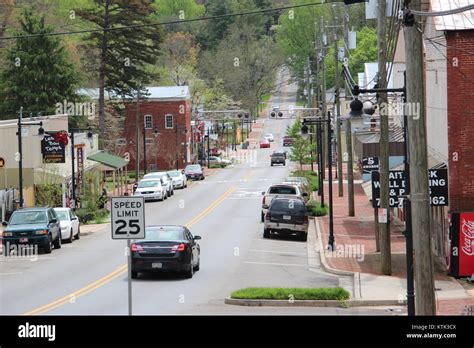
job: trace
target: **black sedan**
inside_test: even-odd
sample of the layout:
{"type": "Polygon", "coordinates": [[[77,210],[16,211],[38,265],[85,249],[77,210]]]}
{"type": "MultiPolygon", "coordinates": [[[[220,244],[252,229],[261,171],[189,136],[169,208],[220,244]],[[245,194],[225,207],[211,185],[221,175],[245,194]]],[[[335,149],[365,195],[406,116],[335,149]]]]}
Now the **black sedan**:
{"type": "Polygon", "coordinates": [[[183,272],[187,278],[193,278],[194,271],[198,271],[200,267],[200,247],[196,240],[200,240],[201,236],[193,236],[189,230],[184,226],[168,225],[156,225],[146,227],[145,239],[141,240],[134,240],[131,245],[132,269],[132,278],[137,278],[139,272],[153,272],[168,271],[183,272]]]}

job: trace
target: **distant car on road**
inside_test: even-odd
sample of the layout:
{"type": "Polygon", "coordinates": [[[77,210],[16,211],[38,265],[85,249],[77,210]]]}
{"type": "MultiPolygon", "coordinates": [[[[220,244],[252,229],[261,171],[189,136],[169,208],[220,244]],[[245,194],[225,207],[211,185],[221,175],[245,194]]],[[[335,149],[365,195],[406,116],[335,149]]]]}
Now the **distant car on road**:
{"type": "Polygon", "coordinates": [[[166,172],[153,172],[148,174],[144,175],[143,179],[153,179],[160,178],[161,180],[161,185],[164,187],[168,197],[174,195],[174,191],[171,176],[166,172]]]}
{"type": "Polygon", "coordinates": [[[270,156],[271,158],[271,166],[272,166],[276,164],[280,164],[284,166],[286,165],[286,157],[285,153],[275,152],[270,156]]]}
{"type": "Polygon", "coordinates": [[[231,161],[227,159],[223,159],[217,156],[209,156],[209,163],[212,164],[224,164],[228,165],[233,163],[231,161]]]}
{"type": "Polygon", "coordinates": [[[283,146],[293,146],[294,141],[293,138],[289,137],[290,136],[285,136],[283,139],[283,146]]]}
{"type": "Polygon", "coordinates": [[[277,196],[285,198],[298,198],[303,199],[309,195],[302,191],[299,186],[295,185],[285,184],[273,184],[266,191],[262,192],[263,198],[262,203],[261,218],[261,222],[264,222],[264,217],[266,213],[273,198],[277,196]]]}
{"type": "Polygon", "coordinates": [[[185,173],[184,175],[184,170],[172,170],[167,172],[172,179],[173,188],[186,188],[187,186],[187,179],[185,173]]]}
{"type": "Polygon", "coordinates": [[[202,238],[199,236],[193,236],[186,226],[165,225],[147,226],[144,240],[133,240],[131,246],[132,272],[132,278],[137,278],[140,272],[150,272],[171,271],[184,272],[187,278],[193,278],[194,271],[198,271],[200,267],[200,246],[196,241],[202,238]]]}
{"type": "Polygon", "coordinates": [[[307,240],[309,221],[306,206],[303,200],[295,198],[283,198],[278,196],[273,199],[265,216],[263,238],[270,238],[272,233],[289,236],[292,235],[296,235],[303,241],[307,240]]]}
{"type": "Polygon", "coordinates": [[[269,134],[265,134],[264,138],[270,142],[273,142],[274,141],[274,137],[272,133],[267,133],[269,134]]]}
{"type": "Polygon", "coordinates": [[[264,139],[265,140],[261,140],[260,143],[260,148],[270,148],[270,142],[268,140],[264,139]]]}
{"type": "Polygon", "coordinates": [[[199,180],[204,180],[205,178],[201,165],[197,164],[193,164],[191,165],[187,165],[185,169],[185,174],[188,179],[199,180]]]}
{"type": "Polygon", "coordinates": [[[166,200],[168,196],[166,187],[162,186],[162,180],[158,177],[154,178],[149,178],[141,180],[138,184],[138,186],[134,194],[136,196],[144,197],[145,200],[157,200],[161,201],[166,200]]]}
{"type": "Polygon", "coordinates": [[[35,245],[43,249],[46,254],[51,253],[53,248],[60,249],[62,245],[60,222],[53,208],[46,207],[44,208],[39,207],[35,208],[27,208],[19,209],[13,212],[8,222],[1,223],[5,228],[2,235],[2,243],[7,257],[10,253],[10,246],[35,245]]]}
{"type": "Polygon", "coordinates": [[[80,222],[78,218],[75,214],[73,210],[69,208],[60,207],[58,208],[54,208],[54,210],[59,219],[61,232],[61,238],[67,242],[72,243],[74,239],[80,239],[80,222]]]}

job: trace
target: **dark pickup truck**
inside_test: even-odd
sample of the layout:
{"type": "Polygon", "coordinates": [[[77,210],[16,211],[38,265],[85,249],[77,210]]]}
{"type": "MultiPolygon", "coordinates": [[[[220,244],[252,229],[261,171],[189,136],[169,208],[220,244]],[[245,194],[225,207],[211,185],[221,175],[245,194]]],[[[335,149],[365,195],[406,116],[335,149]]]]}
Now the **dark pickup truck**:
{"type": "Polygon", "coordinates": [[[281,164],[285,166],[286,164],[286,154],[284,153],[280,153],[276,152],[271,155],[271,166],[273,166],[275,164],[281,164]]]}

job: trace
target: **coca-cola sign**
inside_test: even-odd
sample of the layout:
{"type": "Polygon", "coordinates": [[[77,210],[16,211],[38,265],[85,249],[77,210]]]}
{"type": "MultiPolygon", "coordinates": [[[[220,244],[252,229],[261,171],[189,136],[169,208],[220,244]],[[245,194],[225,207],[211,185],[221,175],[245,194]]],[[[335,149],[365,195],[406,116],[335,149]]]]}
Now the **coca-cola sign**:
{"type": "Polygon", "coordinates": [[[468,220],[464,218],[461,221],[461,230],[460,247],[462,251],[463,252],[467,255],[469,256],[473,256],[474,254],[474,220],[468,220]]]}

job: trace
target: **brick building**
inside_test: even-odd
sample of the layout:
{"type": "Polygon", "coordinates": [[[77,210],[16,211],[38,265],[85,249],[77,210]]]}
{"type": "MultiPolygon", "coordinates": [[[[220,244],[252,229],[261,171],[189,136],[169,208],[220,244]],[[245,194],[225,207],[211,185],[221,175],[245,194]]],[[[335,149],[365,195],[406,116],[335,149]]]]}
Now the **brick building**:
{"type": "Polygon", "coordinates": [[[136,101],[125,102],[125,116],[123,137],[116,141],[116,152],[124,156],[127,152],[130,159],[128,170],[135,170],[136,156],[136,144],[137,122],[139,131],[139,169],[144,170],[144,143],[143,135],[145,131],[147,171],[151,171],[172,169],[177,167],[184,168],[186,164],[190,162],[192,157],[191,132],[191,100],[188,86],[174,86],[172,87],[149,87],[146,99],[139,104],[137,121],[137,105],[136,101]]]}

